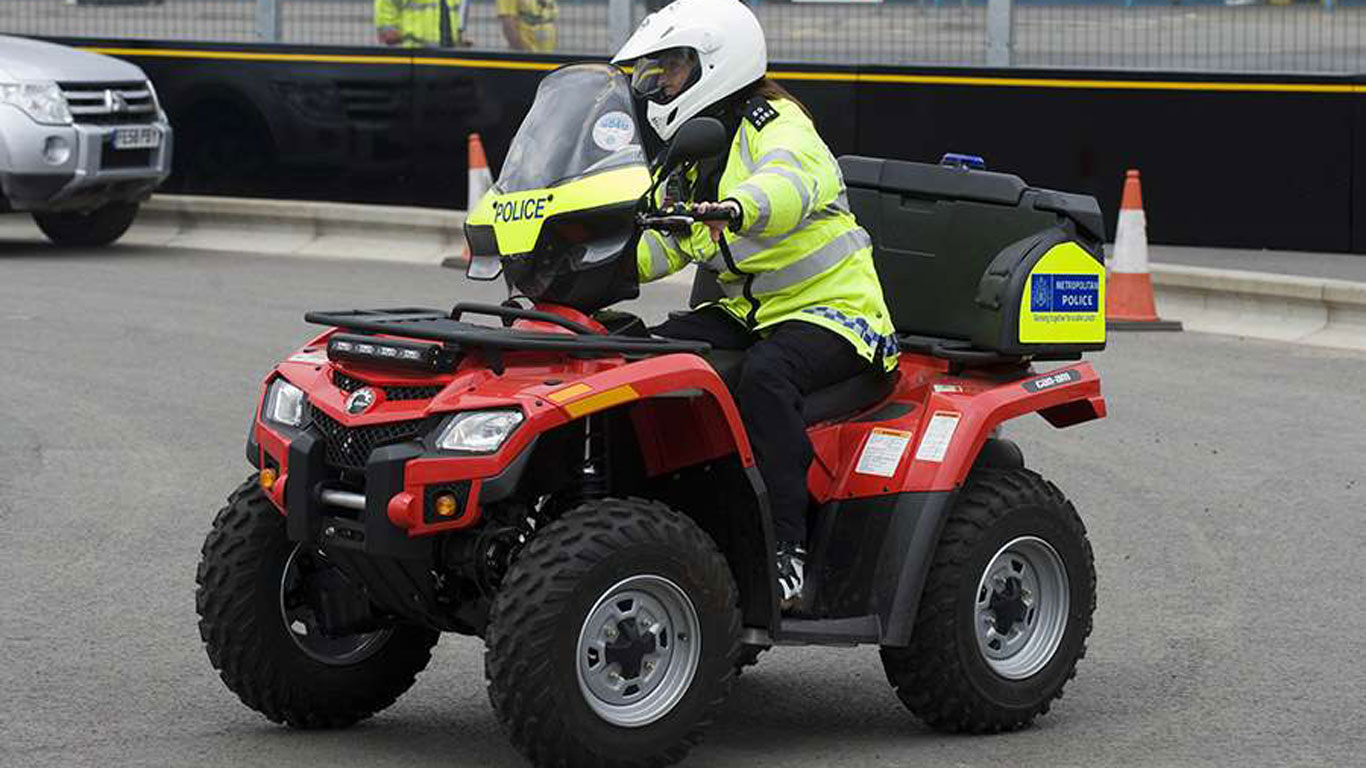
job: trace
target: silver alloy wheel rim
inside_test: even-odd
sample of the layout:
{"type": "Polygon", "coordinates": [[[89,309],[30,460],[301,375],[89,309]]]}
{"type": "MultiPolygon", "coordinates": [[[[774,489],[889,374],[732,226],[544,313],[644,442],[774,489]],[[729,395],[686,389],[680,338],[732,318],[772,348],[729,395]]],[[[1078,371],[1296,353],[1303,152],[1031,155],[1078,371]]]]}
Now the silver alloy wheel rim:
{"type": "Polygon", "coordinates": [[[394,631],[388,628],[371,632],[330,638],[321,632],[314,609],[305,601],[293,595],[300,587],[299,555],[304,549],[300,543],[291,552],[282,571],[279,593],[280,614],[287,633],[296,646],[312,659],[329,666],[345,666],[359,663],[371,657],[382,648],[394,631]]]}
{"type": "Polygon", "coordinates": [[[1049,543],[1038,537],[1026,536],[1014,539],[998,550],[983,572],[975,596],[974,623],[978,647],[989,667],[998,675],[1011,680],[1025,679],[1039,672],[1052,660],[1064,635],[1070,608],[1070,590],[1066,570],[1061,558],[1049,543]]]}
{"type": "Polygon", "coordinates": [[[696,611],[688,595],[673,582],[660,576],[638,575],[617,582],[597,600],[583,624],[576,645],[576,670],[581,693],[592,710],[607,723],[622,727],[641,727],[654,722],[670,713],[688,691],[699,666],[702,640],[696,611]]]}

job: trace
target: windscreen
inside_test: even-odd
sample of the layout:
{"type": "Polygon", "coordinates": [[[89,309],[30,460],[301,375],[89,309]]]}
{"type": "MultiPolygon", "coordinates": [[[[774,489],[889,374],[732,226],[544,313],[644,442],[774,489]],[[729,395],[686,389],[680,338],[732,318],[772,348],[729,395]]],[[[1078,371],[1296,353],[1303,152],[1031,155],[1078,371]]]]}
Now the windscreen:
{"type": "Polygon", "coordinates": [[[499,193],[505,194],[545,188],[601,171],[646,163],[633,108],[629,78],[615,67],[603,64],[579,64],[556,70],[542,80],[531,108],[513,139],[500,176],[495,186],[499,193]]]}

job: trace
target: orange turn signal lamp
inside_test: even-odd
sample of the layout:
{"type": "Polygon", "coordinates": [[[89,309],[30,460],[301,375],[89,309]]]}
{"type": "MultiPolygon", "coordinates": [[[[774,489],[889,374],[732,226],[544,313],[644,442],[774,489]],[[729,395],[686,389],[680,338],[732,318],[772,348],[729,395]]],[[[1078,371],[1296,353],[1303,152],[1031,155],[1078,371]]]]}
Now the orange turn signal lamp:
{"type": "Polygon", "coordinates": [[[275,485],[277,478],[277,472],[273,469],[267,468],[262,470],[259,475],[259,485],[263,490],[270,491],[275,485]]]}
{"type": "Polygon", "coordinates": [[[455,516],[459,510],[455,496],[451,494],[441,494],[434,499],[434,507],[435,511],[438,516],[447,518],[455,516]]]}

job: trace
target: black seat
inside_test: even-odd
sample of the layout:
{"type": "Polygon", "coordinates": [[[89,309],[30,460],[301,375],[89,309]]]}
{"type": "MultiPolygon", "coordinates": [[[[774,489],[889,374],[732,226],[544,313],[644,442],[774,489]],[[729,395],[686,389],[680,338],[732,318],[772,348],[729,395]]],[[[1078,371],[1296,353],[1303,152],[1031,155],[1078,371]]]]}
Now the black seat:
{"type": "MultiPolygon", "coordinates": [[[[803,409],[804,421],[808,426],[827,421],[853,416],[881,402],[893,393],[898,376],[898,371],[883,372],[871,366],[865,373],[808,394],[805,399],[803,409]]],[[[726,384],[733,396],[737,394],[740,372],[745,356],[744,350],[712,350],[704,356],[726,384]]]]}

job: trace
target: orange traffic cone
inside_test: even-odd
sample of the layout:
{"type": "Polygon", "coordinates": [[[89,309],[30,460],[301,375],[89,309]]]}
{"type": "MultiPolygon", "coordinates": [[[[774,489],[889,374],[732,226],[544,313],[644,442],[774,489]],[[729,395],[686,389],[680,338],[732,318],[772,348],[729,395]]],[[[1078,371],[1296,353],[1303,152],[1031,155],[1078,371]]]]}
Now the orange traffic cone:
{"type": "MultiPolygon", "coordinates": [[[[492,186],[493,180],[479,134],[473,132],[468,136],[467,215],[473,211],[492,186]]],[[[471,255],[469,244],[465,242],[461,256],[446,258],[443,262],[443,266],[459,268],[463,268],[469,263],[471,255]]]]}
{"type": "Polygon", "coordinates": [[[1139,170],[1129,169],[1126,175],[1114,246],[1114,254],[1110,267],[1106,290],[1106,310],[1107,328],[1114,330],[1182,330],[1181,322],[1161,320],[1156,313],[1154,294],[1149,269],[1145,214],[1143,209],[1139,170]]]}
{"type": "Polygon", "coordinates": [[[473,211],[484,196],[492,186],[493,180],[479,134],[471,133],[468,138],[468,180],[467,211],[473,211]]]}

